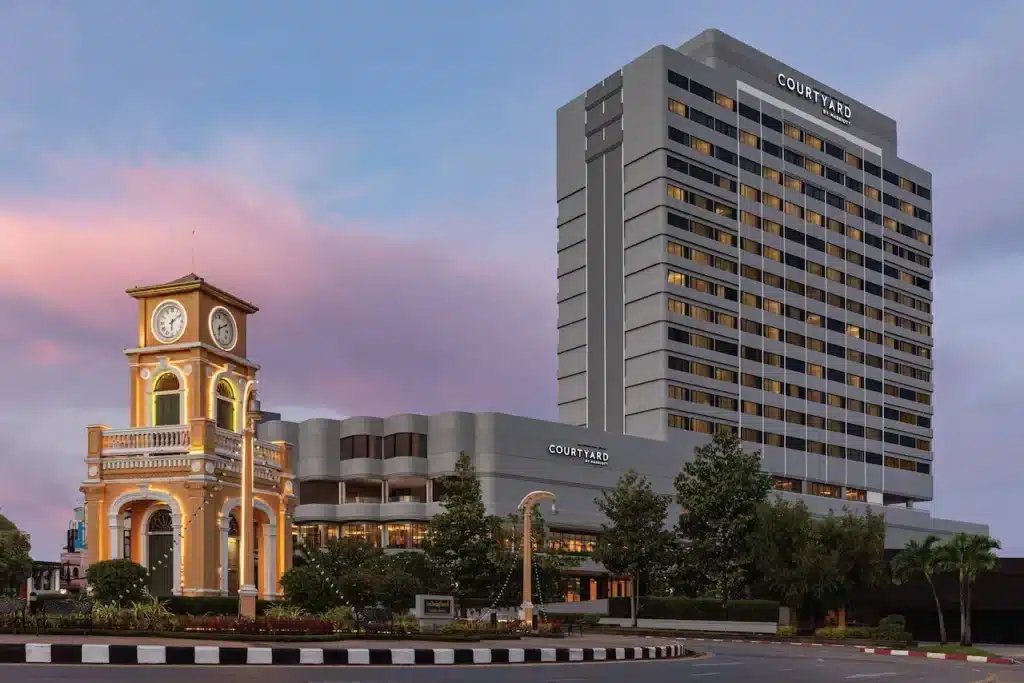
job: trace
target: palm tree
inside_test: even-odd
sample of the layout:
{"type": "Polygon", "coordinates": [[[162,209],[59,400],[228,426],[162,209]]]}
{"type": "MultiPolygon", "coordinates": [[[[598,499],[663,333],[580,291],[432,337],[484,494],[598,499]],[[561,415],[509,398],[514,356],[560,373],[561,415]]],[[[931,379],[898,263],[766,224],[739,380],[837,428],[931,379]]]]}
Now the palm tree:
{"type": "Polygon", "coordinates": [[[969,646],[972,642],[970,626],[971,596],[972,585],[980,572],[994,570],[999,560],[994,551],[1001,548],[1001,543],[985,534],[970,534],[959,531],[943,547],[943,551],[946,556],[944,564],[952,571],[958,572],[959,578],[961,633],[960,645],[969,646]]]}
{"type": "Polygon", "coordinates": [[[944,549],[940,544],[940,539],[934,535],[929,535],[922,541],[912,539],[907,541],[903,550],[893,558],[892,567],[894,578],[898,583],[904,583],[919,574],[924,576],[932,592],[938,616],[940,636],[940,640],[943,645],[947,642],[947,636],[943,612],[934,582],[934,576],[948,570],[944,549]]]}

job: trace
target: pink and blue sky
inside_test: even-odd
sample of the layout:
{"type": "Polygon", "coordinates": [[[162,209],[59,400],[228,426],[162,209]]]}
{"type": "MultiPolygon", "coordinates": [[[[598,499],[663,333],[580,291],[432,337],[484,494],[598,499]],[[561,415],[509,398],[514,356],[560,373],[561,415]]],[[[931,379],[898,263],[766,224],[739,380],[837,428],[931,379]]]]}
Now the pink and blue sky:
{"type": "Polygon", "coordinates": [[[7,0],[0,11],[0,507],[32,534],[37,558],[56,558],[84,470],[86,424],[126,425],[127,368],[121,349],[133,344],[136,309],[124,288],[174,279],[192,270],[191,235],[196,230],[196,272],[262,307],[251,328],[250,356],[263,365],[263,404],[291,417],[494,409],[555,419],[555,288],[554,112],[558,106],[656,44],[678,45],[705,28],[718,27],[899,120],[901,157],[933,170],[935,199],[936,475],[934,514],[988,523],[1009,554],[1024,554],[1020,493],[1024,488],[1021,434],[1024,240],[1020,163],[1024,155],[1022,80],[1024,5],[1013,0],[931,6],[886,2],[576,2],[371,1],[286,3],[240,0],[170,2],[7,0]]]}

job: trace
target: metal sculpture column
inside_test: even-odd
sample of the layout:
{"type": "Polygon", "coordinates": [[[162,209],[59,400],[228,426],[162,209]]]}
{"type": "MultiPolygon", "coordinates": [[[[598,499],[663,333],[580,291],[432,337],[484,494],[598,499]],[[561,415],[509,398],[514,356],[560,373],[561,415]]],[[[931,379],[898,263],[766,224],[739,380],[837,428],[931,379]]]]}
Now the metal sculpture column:
{"type": "Polygon", "coordinates": [[[255,425],[260,413],[260,403],[256,396],[255,388],[250,386],[246,392],[246,421],[242,444],[241,500],[240,523],[239,596],[239,613],[241,617],[255,618],[258,591],[255,586],[254,567],[254,535],[253,502],[255,425]]]}
{"type": "Polygon", "coordinates": [[[522,510],[523,528],[523,600],[521,610],[523,621],[532,625],[533,621],[532,584],[532,524],[533,506],[544,500],[550,500],[554,507],[555,497],[553,493],[545,491],[535,491],[526,495],[519,505],[519,509],[522,510]]]}

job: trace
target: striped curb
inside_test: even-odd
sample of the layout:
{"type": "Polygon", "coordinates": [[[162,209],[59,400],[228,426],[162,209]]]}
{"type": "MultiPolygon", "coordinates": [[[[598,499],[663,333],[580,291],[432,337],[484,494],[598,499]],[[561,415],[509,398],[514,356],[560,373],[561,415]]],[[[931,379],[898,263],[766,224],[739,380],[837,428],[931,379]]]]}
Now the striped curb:
{"type": "Polygon", "coordinates": [[[493,648],[417,649],[387,648],[375,649],[260,647],[76,644],[30,644],[0,644],[0,664],[200,665],[368,665],[372,666],[545,663],[672,659],[686,655],[686,649],[680,645],[619,648],[493,648]]]}
{"type": "Polygon", "coordinates": [[[839,643],[826,643],[799,641],[784,641],[758,640],[731,638],[680,638],[688,641],[703,642],[730,643],[758,644],[775,645],[789,645],[815,647],[851,647],[850,645],[839,643]]]}
{"type": "Polygon", "coordinates": [[[883,648],[857,647],[860,652],[867,654],[894,656],[906,656],[933,659],[961,661],[976,663],[1003,664],[1017,664],[1015,659],[1003,657],[992,657],[973,655],[940,653],[908,650],[898,650],[883,648]]]}

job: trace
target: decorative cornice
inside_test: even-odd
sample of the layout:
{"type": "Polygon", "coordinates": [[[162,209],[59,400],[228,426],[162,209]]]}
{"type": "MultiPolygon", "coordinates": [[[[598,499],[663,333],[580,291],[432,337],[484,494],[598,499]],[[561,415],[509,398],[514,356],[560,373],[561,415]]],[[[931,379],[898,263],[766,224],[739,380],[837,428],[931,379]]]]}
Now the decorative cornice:
{"type": "Polygon", "coordinates": [[[233,307],[246,314],[254,314],[259,310],[256,306],[229,293],[207,282],[194,274],[190,275],[172,282],[155,285],[137,287],[126,290],[126,293],[136,299],[157,297],[196,291],[200,291],[209,295],[228,305],[233,307]]]}
{"type": "Polygon", "coordinates": [[[239,356],[224,351],[211,345],[201,342],[187,342],[185,343],[172,344],[125,349],[122,351],[126,355],[131,355],[147,353],[169,352],[201,349],[217,355],[240,365],[259,371],[261,366],[239,356]]]}

